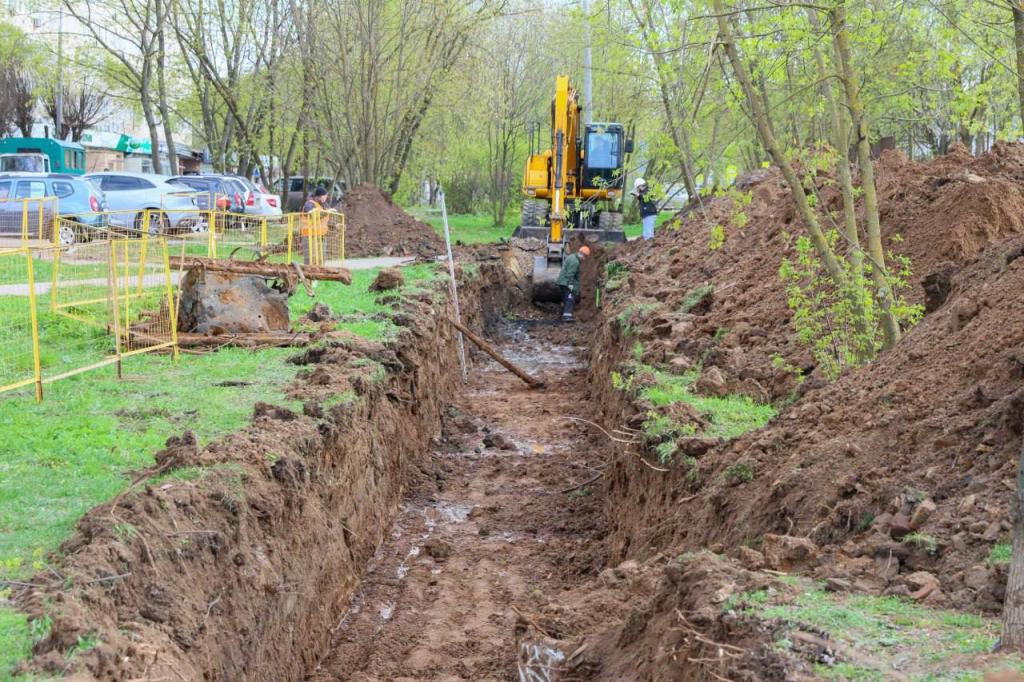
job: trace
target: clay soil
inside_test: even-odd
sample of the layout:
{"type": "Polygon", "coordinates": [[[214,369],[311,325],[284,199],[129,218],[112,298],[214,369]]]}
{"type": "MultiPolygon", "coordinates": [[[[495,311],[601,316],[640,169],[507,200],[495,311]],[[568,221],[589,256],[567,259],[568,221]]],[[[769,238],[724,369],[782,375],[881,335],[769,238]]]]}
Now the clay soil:
{"type": "MultiPolygon", "coordinates": [[[[914,272],[905,295],[926,305],[927,315],[894,349],[834,382],[826,381],[792,327],[784,289],[776,272],[782,259],[793,254],[793,236],[802,230],[777,171],[763,171],[740,181],[753,195],[746,228],[728,227],[724,247],[711,251],[707,229],[716,222],[727,223],[732,210],[730,199],[716,199],[679,217],[679,230],[664,229],[652,242],[627,246],[614,255],[629,271],[620,287],[606,295],[606,323],[595,344],[593,381],[607,425],[639,420],[652,407],[611,386],[606,378],[631,360],[629,350],[639,343],[645,363],[672,372],[716,370],[726,390],[784,406],[768,426],[729,443],[700,442],[694,470],[679,467],[661,475],[620,458],[609,477],[609,512],[630,503],[638,514],[612,518],[610,532],[612,556],[644,558],[668,547],[691,550],[707,547],[761,561],[740,547],[758,547],[767,533],[808,537],[822,552],[805,571],[875,594],[907,595],[915,590],[908,576],[921,570],[933,574],[943,587],[927,596],[929,604],[997,613],[1005,590],[1005,566],[987,560],[995,544],[1007,541],[1024,402],[1021,392],[1024,304],[1019,294],[1024,286],[1024,145],[1001,145],[978,159],[958,148],[945,157],[921,164],[889,152],[878,164],[882,216],[887,248],[910,257],[914,272]],[[697,288],[709,283],[715,290],[689,311],[682,304],[697,288]],[[742,465],[748,481],[730,474],[742,465]]],[[[838,209],[837,197],[823,175],[819,184],[825,204],[838,209]]]]}
{"type": "Polygon", "coordinates": [[[346,191],[340,210],[345,214],[346,230],[346,255],[352,257],[403,256],[418,256],[426,258],[433,258],[444,251],[443,241],[430,226],[414,218],[394,203],[386,193],[372,184],[362,184],[346,191]]]}
{"type": "Polygon", "coordinates": [[[600,472],[594,429],[565,417],[589,413],[584,388],[585,373],[578,329],[520,322],[505,324],[497,337],[509,358],[548,381],[548,390],[535,391],[491,361],[481,366],[446,414],[444,432],[415,476],[389,537],[373,559],[345,614],[335,626],[330,646],[311,680],[506,680],[516,676],[517,649],[514,634],[529,618],[562,591],[601,570],[603,530],[601,508],[595,484],[600,472]]]}

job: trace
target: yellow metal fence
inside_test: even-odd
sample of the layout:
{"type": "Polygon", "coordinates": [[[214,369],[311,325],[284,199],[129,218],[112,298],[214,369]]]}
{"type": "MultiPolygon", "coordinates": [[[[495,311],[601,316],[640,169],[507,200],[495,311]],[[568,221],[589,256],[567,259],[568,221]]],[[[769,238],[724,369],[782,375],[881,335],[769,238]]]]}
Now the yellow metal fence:
{"type": "Polygon", "coordinates": [[[114,212],[50,217],[42,202],[37,212],[28,211],[29,224],[22,220],[7,241],[0,232],[0,393],[31,389],[37,400],[42,400],[44,384],[116,363],[119,375],[123,358],[161,349],[177,355],[177,283],[181,274],[170,267],[170,257],[184,255],[342,266],[345,256],[345,216],[333,211],[277,216],[256,216],[213,211],[164,211],[114,212]],[[38,215],[47,215],[40,229],[38,215]]]}
{"type": "Polygon", "coordinates": [[[0,251],[0,394],[33,385],[36,399],[43,399],[43,385],[114,363],[120,374],[123,358],[163,348],[176,354],[176,314],[167,240],[163,237],[136,239],[116,237],[83,244],[69,249],[20,247],[0,251]]]}

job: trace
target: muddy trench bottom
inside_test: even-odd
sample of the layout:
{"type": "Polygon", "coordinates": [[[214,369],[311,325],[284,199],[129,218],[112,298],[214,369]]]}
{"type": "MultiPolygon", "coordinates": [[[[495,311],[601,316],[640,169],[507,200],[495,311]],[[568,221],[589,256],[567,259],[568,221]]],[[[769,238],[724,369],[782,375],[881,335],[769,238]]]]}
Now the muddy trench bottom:
{"type": "Polygon", "coordinates": [[[598,490],[591,485],[570,489],[595,477],[598,449],[583,425],[564,416],[589,416],[585,398],[583,352],[572,340],[586,337],[570,326],[503,324],[500,335],[491,339],[510,359],[546,379],[549,388],[534,392],[493,362],[478,358],[465,389],[447,411],[442,435],[412,473],[410,484],[389,534],[369,564],[340,621],[332,628],[332,643],[307,681],[346,680],[517,680],[517,614],[534,612],[566,589],[600,570],[604,557],[602,510],[598,490]]]}

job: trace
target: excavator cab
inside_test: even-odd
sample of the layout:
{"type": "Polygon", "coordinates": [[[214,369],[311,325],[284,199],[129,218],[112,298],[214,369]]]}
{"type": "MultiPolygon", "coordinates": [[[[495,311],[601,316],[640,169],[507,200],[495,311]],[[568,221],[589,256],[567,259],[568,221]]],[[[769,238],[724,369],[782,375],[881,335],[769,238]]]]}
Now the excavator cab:
{"type": "Polygon", "coordinates": [[[544,240],[547,246],[545,256],[536,256],[533,273],[533,300],[558,300],[557,278],[565,246],[568,241],[625,242],[620,201],[624,194],[625,167],[633,145],[620,123],[583,123],[582,110],[576,90],[570,85],[568,76],[557,76],[556,91],[551,108],[551,135],[549,147],[542,147],[540,129],[530,129],[530,152],[525,165],[522,186],[524,197],[521,223],[512,236],[544,240]]]}

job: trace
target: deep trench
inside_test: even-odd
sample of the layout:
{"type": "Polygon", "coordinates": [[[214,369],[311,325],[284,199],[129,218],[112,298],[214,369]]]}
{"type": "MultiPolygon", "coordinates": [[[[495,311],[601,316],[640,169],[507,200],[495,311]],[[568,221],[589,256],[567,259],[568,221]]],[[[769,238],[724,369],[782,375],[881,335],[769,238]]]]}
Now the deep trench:
{"type": "Polygon", "coordinates": [[[490,325],[490,340],[514,363],[547,381],[547,389],[535,392],[492,360],[477,354],[467,385],[459,389],[444,412],[444,429],[415,468],[397,515],[383,544],[375,553],[336,624],[332,624],[330,643],[306,680],[494,680],[515,678],[518,654],[515,633],[519,613],[531,611],[545,595],[556,594],[581,571],[590,571],[600,560],[591,549],[600,543],[600,513],[595,497],[586,485],[563,492],[594,479],[588,447],[582,446],[580,425],[567,417],[587,410],[581,393],[585,375],[585,349],[572,344],[585,335],[542,319],[490,325]]]}

